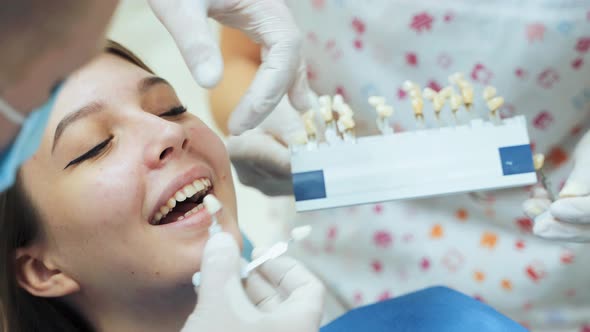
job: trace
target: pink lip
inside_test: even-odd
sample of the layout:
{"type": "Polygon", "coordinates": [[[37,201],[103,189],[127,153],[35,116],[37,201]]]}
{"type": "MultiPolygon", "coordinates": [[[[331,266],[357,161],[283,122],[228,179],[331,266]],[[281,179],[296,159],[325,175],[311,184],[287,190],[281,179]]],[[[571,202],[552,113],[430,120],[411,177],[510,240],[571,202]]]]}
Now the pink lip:
{"type": "Polygon", "coordinates": [[[155,217],[155,215],[159,210],[174,194],[185,186],[195,181],[196,179],[205,178],[210,179],[213,188],[213,179],[210,172],[207,168],[201,167],[193,167],[170,182],[170,183],[162,193],[153,208],[149,216],[148,223],[150,223],[155,217]]]}

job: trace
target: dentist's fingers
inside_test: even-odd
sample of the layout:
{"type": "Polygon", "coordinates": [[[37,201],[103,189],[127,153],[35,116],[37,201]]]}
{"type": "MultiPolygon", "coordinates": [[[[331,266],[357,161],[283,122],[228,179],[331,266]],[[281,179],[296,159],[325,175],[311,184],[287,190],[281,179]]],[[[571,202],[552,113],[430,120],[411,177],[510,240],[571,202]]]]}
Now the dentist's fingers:
{"type": "Polygon", "coordinates": [[[549,209],[551,205],[551,201],[546,198],[531,198],[533,199],[526,200],[523,204],[523,210],[526,215],[530,218],[534,219],[535,218],[549,209]]]}
{"type": "Polygon", "coordinates": [[[297,306],[303,303],[307,303],[311,309],[323,307],[323,302],[325,289],[321,282],[308,270],[299,262],[292,258],[287,256],[282,256],[278,258],[267,262],[260,267],[260,273],[275,286],[279,288],[286,298],[285,303],[297,306]]]}
{"type": "Polygon", "coordinates": [[[550,208],[551,214],[556,218],[561,221],[569,223],[578,223],[582,224],[585,223],[590,225],[590,195],[583,197],[576,197],[559,199],[552,204],[550,208]]]}
{"type": "Polygon", "coordinates": [[[211,306],[217,303],[231,300],[233,304],[245,310],[249,308],[254,309],[247,298],[242,286],[240,276],[240,252],[237,243],[230,233],[221,232],[212,236],[208,241],[204,249],[201,267],[201,281],[199,291],[199,299],[197,307],[201,305],[211,306]]]}
{"type": "MultiPolygon", "coordinates": [[[[301,68],[302,56],[301,50],[302,38],[288,8],[283,1],[249,0],[242,2],[241,12],[246,12],[250,15],[244,15],[248,19],[232,23],[233,26],[244,30],[252,39],[261,43],[264,54],[261,65],[251,85],[230,118],[228,126],[232,134],[237,135],[260,124],[268,114],[272,111],[287,92],[293,91],[292,101],[296,109],[307,110],[309,106],[305,105],[307,92],[302,92],[307,85],[299,83],[303,81],[301,68]]],[[[228,16],[217,18],[222,22],[232,18],[228,16]]]]}
{"type": "Polygon", "coordinates": [[[560,199],[554,202],[551,207],[551,212],[559,221],[574,223],[590,223],[590,133],[585,135],[579,143],[574,154],[574,167],[559,195],[560,199]]]}
{"type": "MultiPolygon", "coordinates": [[[[250,274],[246,282],[246,291],[252,302],[262,311],[268,312],[277,307],[283,300],[281,295],[277,288],[275,287],[256,270],[253,270],[250,274]]],[[[265,253],[268,248],[255,248],[252,253],[252,260],[255,260],[265,253]]]]}
{"type": "Polygon", "coordinates": [[[533,233],[538,236],[545,239],[554,240],[574,242],[590,242],[590,225],[564,223],[557,220],[553,217],[549,211],[548,211],[536,217],[534,221],[533,233]]]}
{"type": "Polygon", "coordinates": [[[222,76],[223,70],[223,63],[220,49],[216,38],[210,30],[208,19],[208,10],[206,1],[186,0],[149,0],[149,4],[158,18],[170,33],[180,51],[185,62],[198,84],[205,88],[211,88],[218,84],[222,76]]]}
{"type": "Polygon", "coordinates": [[[278,289],[267,280],[257,271],[250,272],[250,274],[246,282],[246,292],[254,305],[264,312],[268,312],[278,307],[284,299],[278,289]]]}

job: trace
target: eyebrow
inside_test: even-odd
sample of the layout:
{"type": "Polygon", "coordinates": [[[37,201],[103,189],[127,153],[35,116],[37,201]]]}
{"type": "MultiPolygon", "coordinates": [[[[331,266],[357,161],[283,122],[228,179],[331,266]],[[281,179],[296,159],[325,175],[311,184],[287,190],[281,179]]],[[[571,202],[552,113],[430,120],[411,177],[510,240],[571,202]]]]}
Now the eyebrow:
{"type": "MultiPolygon", "coordinates": [[[[100,112],[104,109],[104,103],[97,101],[85,106],[76,111],[69,114],[62,119],[56,127],[52,148],[52,154],[59,140],[59,139],[63,134],[66,128],[73,123],[79,120],[100,112]]],[[[171,86],[165,79],[155,76],[151,76],[143,79],[138,83],[137,88],[140,94],[144,94],[153,87],[160,84],[171,86]]]]}

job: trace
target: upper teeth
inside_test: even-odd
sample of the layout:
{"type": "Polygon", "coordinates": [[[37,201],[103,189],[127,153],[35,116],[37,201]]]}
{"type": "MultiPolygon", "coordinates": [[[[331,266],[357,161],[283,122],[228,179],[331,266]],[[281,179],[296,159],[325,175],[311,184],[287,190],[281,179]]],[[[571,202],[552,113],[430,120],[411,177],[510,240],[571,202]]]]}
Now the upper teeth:
{"type": "Polygon", "coordinates": [[[176,192],[164,205],[160,207],[159,211],[154,216],[153,224],[157,224],[161,220],[177,205],[177,202],[182,202],[186,200],[186,199],[205,192],[211,187],[211,183],[209,179],[198,179],[193,182],[185,186],[176,192]]]}

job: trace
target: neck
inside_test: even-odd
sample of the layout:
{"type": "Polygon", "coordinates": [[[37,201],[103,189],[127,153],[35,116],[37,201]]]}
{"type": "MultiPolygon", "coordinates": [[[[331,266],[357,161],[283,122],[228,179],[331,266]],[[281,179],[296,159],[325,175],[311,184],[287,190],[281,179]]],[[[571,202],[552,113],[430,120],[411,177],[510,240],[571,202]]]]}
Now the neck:
{"type": "Polygon", "coordinates": [[[131,332],[136,331],[147,332],[180,331],[186,320],[190,314],[194,309],[196,302],[196,296],[192,287],[184,288],[171,292],[146,295],[140,295],[132,299],[128,298],[124,299],[111,299],[99,304],[93,301],[91,313],[87,316],[97,332],[131,332]]]}

